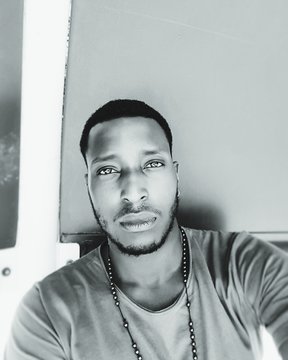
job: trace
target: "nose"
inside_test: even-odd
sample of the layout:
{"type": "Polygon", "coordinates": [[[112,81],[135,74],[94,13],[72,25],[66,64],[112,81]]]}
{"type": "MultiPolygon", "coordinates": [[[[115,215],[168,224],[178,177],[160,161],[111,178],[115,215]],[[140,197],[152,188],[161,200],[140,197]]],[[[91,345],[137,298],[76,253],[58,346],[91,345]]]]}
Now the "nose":
{"type": "Polygon", "coordinates": [[[122,180],[121,189],[121,199],[126,202],[129,202],[135,204],[140,203],[144,201],[148,198],[148,192],[147,188],[143,174],[138,174],[135,173],[131,174],[126,174],[125,178],[122,180]]]}

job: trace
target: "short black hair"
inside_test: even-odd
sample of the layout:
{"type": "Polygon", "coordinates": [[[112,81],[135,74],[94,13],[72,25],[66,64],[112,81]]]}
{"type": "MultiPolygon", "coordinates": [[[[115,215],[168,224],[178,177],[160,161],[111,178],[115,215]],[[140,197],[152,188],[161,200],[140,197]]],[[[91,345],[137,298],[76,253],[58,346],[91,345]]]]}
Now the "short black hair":
{"type": "Polygon", "coordinates": [[[172,155],[172,142],[173,144],[172,134],[171,130],[167,122],[163,116],[157,111],[143,101],[127,99],[116,99],[108,102],[94,112],[87,121],[83,129],[80,141],[80,149],[87,166],[86,154],[88,146],[88,140],[90,131],[96,124],[123,117],[144,117],[153,119],[160,125],[163,130],[165,134],[169,144],[170,152],[172,155]]]}

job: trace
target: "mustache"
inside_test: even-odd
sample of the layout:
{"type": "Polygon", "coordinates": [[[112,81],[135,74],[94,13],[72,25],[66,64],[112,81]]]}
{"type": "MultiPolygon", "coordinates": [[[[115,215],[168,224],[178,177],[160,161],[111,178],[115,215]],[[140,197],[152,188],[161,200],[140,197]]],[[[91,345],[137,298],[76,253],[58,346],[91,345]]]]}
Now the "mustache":
{"type": "Polygon", "coordinates": [[[142,204],[136,207],[131,204],[125,204],[127,205],[123,206],[115,216],[113,220],[116,221],[120,218],[126,215],[132,214],[136,214],[145,211],[154,213],[158,215],[161,215],[161,211],[158,210],[148,205],[144,204],[142,204]]]}

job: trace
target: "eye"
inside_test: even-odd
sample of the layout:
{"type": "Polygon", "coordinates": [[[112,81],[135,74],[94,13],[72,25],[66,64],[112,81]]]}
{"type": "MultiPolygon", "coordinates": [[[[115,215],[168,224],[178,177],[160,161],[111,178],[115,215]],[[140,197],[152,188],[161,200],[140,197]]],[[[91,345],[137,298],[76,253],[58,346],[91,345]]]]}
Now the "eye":
{"type": "Polygon", "coordinates": [[[163,162],[157,161],[152,161],[148,163],[145,167],[146,168],[159,168],[163,166],[164,166],[163,162]]]}
{"type": "Polygon", "coordinates": [[[118,171],[112,168],[110,168],[106,167],[108,168],[103,168],[98,171],[97,174],[98,175],[99,175],[103,176],[112,174],[117,173],[118,173],[118,171]]]}

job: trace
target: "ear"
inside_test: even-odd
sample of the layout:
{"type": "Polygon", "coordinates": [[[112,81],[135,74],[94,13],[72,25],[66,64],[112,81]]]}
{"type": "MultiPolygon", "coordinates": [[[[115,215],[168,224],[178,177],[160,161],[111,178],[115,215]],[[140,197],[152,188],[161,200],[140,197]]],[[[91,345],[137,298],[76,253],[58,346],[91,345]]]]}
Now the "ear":
{"type": "Polygon", "coordinates": [[[84,176],[85,181],[86,185],[86,187],[89,199],[90,199],[90,203],[92,200],[91,199],[89,187],[88,180],[88,174],[87,172],[84,176]]]}
{"type": "Polygon", "coordinates": [[[173,165],[176,173],[177,179],[179,182],[179,163],[177,161],[173,161],[173,165]]]}
{"type": "Polygon", "coordinates": [[[88,175],[87,172],[84,176],[86,185],[88,188],[88,175]]]}

